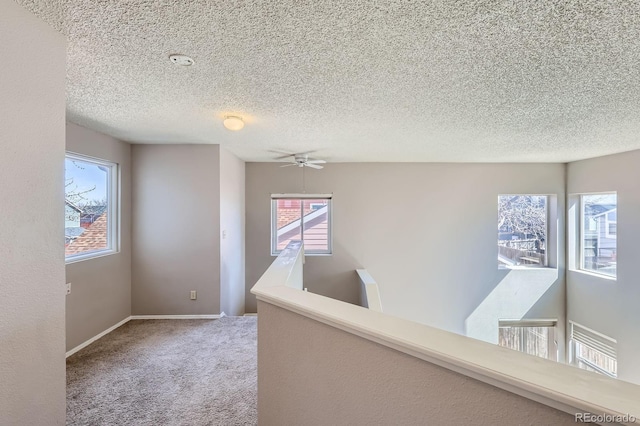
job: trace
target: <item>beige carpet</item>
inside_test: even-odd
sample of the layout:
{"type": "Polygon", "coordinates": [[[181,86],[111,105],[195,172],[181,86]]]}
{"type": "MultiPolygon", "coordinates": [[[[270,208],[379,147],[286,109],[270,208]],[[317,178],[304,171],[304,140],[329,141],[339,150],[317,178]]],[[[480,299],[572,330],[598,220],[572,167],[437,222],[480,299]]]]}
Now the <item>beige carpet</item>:
{"type": "Polygon", "coordinates": [[[133,320],[67,359],[67,425],[106,425],[182,425],[186,426],[213,425],[257,425],[257,376],[256,317],[226,317],[218,320],[133,320]]]}

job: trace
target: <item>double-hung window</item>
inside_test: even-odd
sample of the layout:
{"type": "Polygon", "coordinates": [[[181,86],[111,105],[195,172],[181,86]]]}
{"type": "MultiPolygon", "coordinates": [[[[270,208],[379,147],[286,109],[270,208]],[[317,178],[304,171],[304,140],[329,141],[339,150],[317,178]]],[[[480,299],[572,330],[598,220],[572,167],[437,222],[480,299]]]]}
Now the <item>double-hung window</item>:
{"type": "Polygon", "coordinates": [[[332,225],[331,204],[332,198],[331,194],[272,194],[271,201],[271,255],[277,255],[293,240],[303,240],[305,255],[330,255],[332,251],[331,229],[332,225]]]}
{"type": "Polygon", "coordinates": [[[570,362],[580,368],[606,375],[612,377],[617,377],[617,344],[616,340],[571,321],[570,351],[571,349],[570,362]]]}
{"type": "Polygon", "coordinates": [[[118,173],[117,164],[107,161],[75,154],[68,153],[65,158],[65,258],[67,262],[73,262],[112,253],[118,251],[117,234],[117,185],[118,173]]]}
{"type": "Polygon", "coordinates": [[[612,193],[581,195],[580,234],[580,269],[600,274],[616,277],[617,271],[617,195],[612,193]]]}

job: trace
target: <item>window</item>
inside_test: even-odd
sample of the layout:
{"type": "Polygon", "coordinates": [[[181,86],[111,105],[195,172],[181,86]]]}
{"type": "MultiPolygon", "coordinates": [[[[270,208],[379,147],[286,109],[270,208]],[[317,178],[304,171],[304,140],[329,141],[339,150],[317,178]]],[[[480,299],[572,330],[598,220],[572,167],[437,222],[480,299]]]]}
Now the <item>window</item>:
{"type": "Polygon", "coordinates": [[[617,377],[617,359],[616,348],[617,342],[613,339],[581,325],[571,322],[571,331],[570,342],[571,352],[570,363],[580,368],[606,375],[612,377],[617,377]]]}
{"type": "Polygon", "coordinates": [[[305,255],[327,255],[332,253],[331,230],[331,195],[326,195],[272,195],[272,227],[271,250],[272,255],[277,255],[293,240],[302,240],[304,244],[305,255]]]}
{"type": "Polygon", "coordinates": [[[614,192],[606,194],[581,195],[581,218],[580,255],[581,269],[610,276],[615,277],[617,272],[617,196],[614,192]]]}
{"type": "Polygon", "coordinates": [[[86,157],[74,154],[68,154],[65,158],[65,257],[67,262],[81,260],[106,254],[117,251],[116,195],[117,181],[117,165],[106,161],[86,157]]]}
{"type": "Polygon", "coordinates": [[[555,339],[555,332],[556,320],[500,320],[499,325],[499,345],[505,347],[532,355],[556,361],[558,360],[557,343],[555,339]]]}
{"type": "Polygon", "coordinates": [[[527,267],[538,267],[547,265],[547,238],[548,196],[538,195],[498,195],[498,268],[527,267]]]}

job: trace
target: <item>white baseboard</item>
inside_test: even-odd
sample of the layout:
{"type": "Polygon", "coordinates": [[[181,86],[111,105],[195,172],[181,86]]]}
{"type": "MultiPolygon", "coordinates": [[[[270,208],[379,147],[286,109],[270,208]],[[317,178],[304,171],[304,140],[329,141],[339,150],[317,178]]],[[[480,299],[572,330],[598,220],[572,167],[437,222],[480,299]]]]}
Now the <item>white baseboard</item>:
{"type": "Polygon", "coordinates": [[[223,312],[218,315],[158,315],[133,315],[129,318],[132,320],[137,320],[160,319],[218,319],[227,315],[223,312]]]}
{"type": "Polygon", "coordinates": [[[256,316],[259,314],[255,313],[245,313],[244,316],[256,316]]]}
{"type": "Polygon", "coordinates": [[[156,319],[218,319],[227,316],[223,311],[218,315],[133,315],[126,318],[95,336],[89,339],[65,353],[67,358],[114,330],[118,328],[131,320],[156,319]]]}
{"type": "Polygon", "coordinates": [[[79,345],[75,347],[66,353],[66,358],[72,355],[94,342],[109,333],[123,325],[133,318],[129,316],[111,327],[102,332],[79,345]]]}

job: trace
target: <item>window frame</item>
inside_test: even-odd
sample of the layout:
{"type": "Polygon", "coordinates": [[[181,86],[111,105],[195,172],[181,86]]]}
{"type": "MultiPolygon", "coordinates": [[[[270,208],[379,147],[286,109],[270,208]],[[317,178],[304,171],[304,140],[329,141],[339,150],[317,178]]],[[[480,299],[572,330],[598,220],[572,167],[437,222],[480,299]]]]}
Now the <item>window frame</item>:
{"type": "Polygon", "coordinates": [[[277,249],[278,244],[277,237],[277,200],[291,200],[300,201],[300,207],[301,211],[300,220],[300,236],[304,246],[304,200],[327,200],[327,243],[328,247],[326,251],[310,250],[304,250],[305,256],[333,256],[333,194],[272,194],[270,199],[271,205],[271,231],[270,240],[271,256],[277,256],[283,251],[277,249]]]}
{"type": "MultiPolygon", "coordinates": [[[[500,319],[498,322],[498,339],[500,335],[500,329],[505,328],[548,328],[549,332],[547,338],[547,346],[548,356],[542,359],[547,359],[558,362],[559,358],[559,346],[557,338],[558,330],[557,331],[558,319],[500,319]],[[556,355],[552,358],[550,358],[551,354],[556,355]]],[[[522,341],[520,342],[522,347],[525,347],[525,342],[524,333],[521,336],[522,341]]],[[[542,358],[536,355],[528,353],[524,351],[518,350],[518,352],[537,357],[542,358]]],[[[498,345],[512,350],[517,350],[508,347],[500,345],[498,341],[498,345]]]]}
{"type": "MultiPolygon", "coordinates": [[[[612,195],[616,195],[616,215],[618,206],[617,191],[602,191],[604,192],[586,193],[577,194],[579,207],[578,212],[578,231],[577,235],[578,239],[578,262],[575,263],[578,265],[578,271],[589,274],[593,274],[599,277],[613,280],[617,280],[617,266],[615,275],[602,272],[598,270],[587,269],[585,266],[585,212],[585,196],[612,195]]],[[[612,237],[608,237],[608,216],[605,214],[605,237],[617,240],[616,241],[616,257],[618,248],[617,237],[617,215],[616,218],[616,235],[612,237]]],[[[599,234],[598,224],[596,222],[596,233],[599,234]]]]}
{"type": "Polygon", "coordinates": [[[593,370],[608,377],[617,378],[617,367],[615,374],[595,364],[589,360],[578,356],[576,345],[578,343],[587,347],[590,349],[615,360],[617,366],[617,341],[614,339],[601,333],[573,321],[569,321],[570,326],[569,339],[569,348],[570,352],[569,357],[569,364],[585,370],[587,370],[579,366],[581,362],[593,370]],[[607,354],[583,341],[576,340],[574,337],[574,330],[576,326],[580,328],[585,332],[592,336],[589,336],[603,345],[608,345],[615,353],[615,357],[607,354]]]}
{"type": "MultiPolygon", "coordinates": [[[[519,193],[500,193],[497,195],[498,199],[498,205],[499,207],[500,197],[518,196],[545,197],[545,250],[543,264],[524,264],[526,265],[501,266],[498,261],[498,269],[513,270],[532,270],[546,268],[553,268],[550,264],[550,255],[549,255],[551,231],[550,223],[551,219],[551,204],[553,195],[549,194],[519,193]]],[[[498,227],[496,236],[499,236],[500,230],[498,227]]]]}
{"type": "Polygon", "coordinates": [[[115,162],[70,151],[65,151],[65,160],[80,161],[93,164],[107,168],[107,216],[107,248],[98,250],[65,256],[65,264],[69,264],[91,259],[115,254],[120,252],[120,211],[119,207],[120,203],[120,168],[119,164],[115,162]]]}

